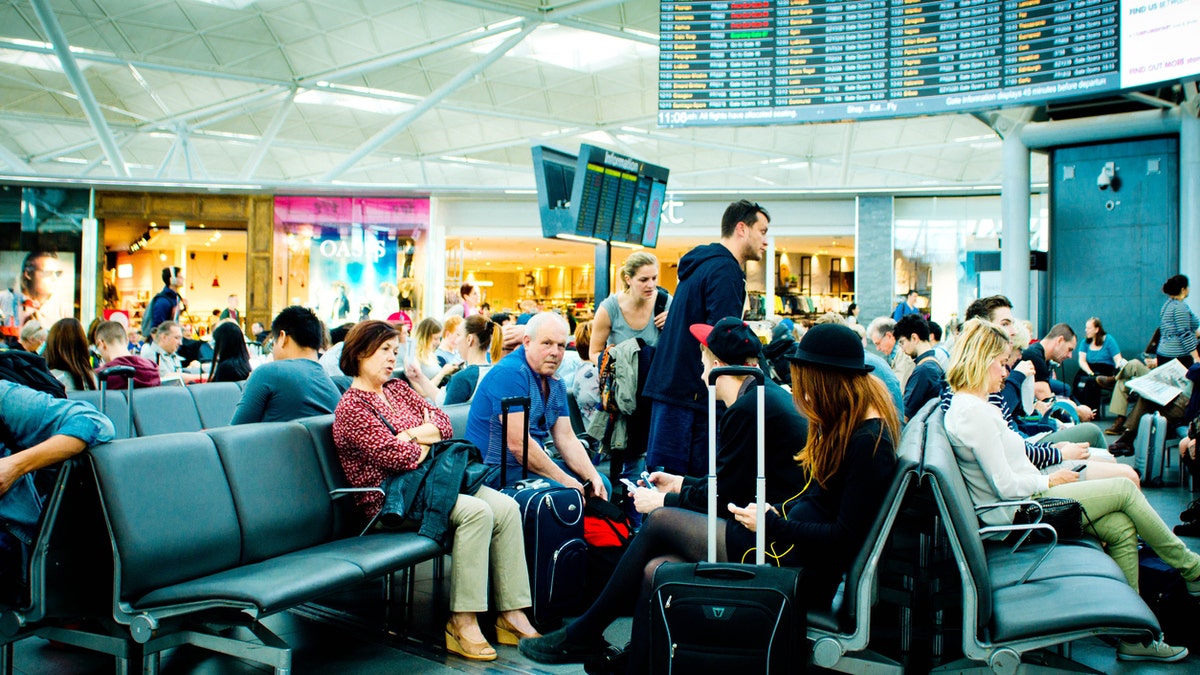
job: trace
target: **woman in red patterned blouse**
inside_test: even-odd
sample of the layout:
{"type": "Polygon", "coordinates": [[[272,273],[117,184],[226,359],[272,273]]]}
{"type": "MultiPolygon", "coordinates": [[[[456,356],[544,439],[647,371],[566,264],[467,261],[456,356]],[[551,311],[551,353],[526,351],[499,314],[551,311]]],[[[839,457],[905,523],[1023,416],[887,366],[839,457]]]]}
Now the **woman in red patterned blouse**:
{"type": "MultiPolygon", "coordinates": [[[[398,332],[384,321],[366,321],[358,324],[347,334],[340,361],[341,370],[354,380],[336,408],[333,435],[348,482],[354,487],[379,487],[386,477],[416,468],[428,455],[430,446],[453,435],[449,417],[400,380],[391,379],[399,347],[398,332]]],[[[498,652],[485,640],[477,620],[477,613],[486,611],[489,570],[500,614],[495,625],[499,644],[516,645],[520,638],[538,636],[522,609],[532,604],[526,567],[522,528],[516,501],[483,485],[474,496],[460,494],[449,518],[454,532],[451,569],[451,616],[445,628],[446,650],[472,660],[495,660],[498,652]]],[[[377,493],[364,493],[357,499],[368,516],[374,516],[383,505],[383,497],[377,493]]]]}

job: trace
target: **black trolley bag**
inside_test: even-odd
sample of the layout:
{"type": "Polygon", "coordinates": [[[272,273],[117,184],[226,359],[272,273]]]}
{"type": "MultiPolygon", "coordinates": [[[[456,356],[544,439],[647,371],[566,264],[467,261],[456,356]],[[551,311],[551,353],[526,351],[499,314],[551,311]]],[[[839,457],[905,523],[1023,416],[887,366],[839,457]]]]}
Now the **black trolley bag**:
{"type": "Polygon", "coordinates": [[[114,376],[125,376],[127,384],[126,399],[127,407],[126,434],[131,437],[134,435],[133,406],[133,396],[135,368],[131,366],[117,365],[98,370],[96,374],[100,384],[100,396],[101,404],[100,411],[103,415],[108,416],[107,408],[108,400],[107,390],[109,379],[114,376]]]}
{"type": "Polygon", "coordinates": [[[806,641],[795,600],[799,581],[799,570],[764,565],[765,527],[764,372],[758,368],[738,366],[712,369],[708,383],[709,458],[708,493],[708,563],[665,563],[656,570],[650,609],[650,672],[658,674],[736,673],[779,674],[803,671],[807,656],[806,641]],[[755,564],[716,563],[717,508],[715,379],[722,375],[747,375],[755,378],[757,402],[757,516],[755,564]]]}
{"type": "MultiPolygon", "coordinates": [[[[554,625],[568,613],[576,610],[583,591],[586,574],[587,554],[583,522],[584,511],[582,495],[573,488],[551,486],[542,479],[529,480],[528,467],[529,412],[531,402],[529,397],[509,397],[501,400],[503,446],[507,448],[509,413],[512,408],[524,409],[525,430],[522,452],[523,480],[511,487],[501,489],[518,503],[524,535],[525,551],[532,597],[532,621],[541,627],[554,625]]],[[[507,456],[501,456],[500,485],[507,485],[506,470],[507,456]]]]}

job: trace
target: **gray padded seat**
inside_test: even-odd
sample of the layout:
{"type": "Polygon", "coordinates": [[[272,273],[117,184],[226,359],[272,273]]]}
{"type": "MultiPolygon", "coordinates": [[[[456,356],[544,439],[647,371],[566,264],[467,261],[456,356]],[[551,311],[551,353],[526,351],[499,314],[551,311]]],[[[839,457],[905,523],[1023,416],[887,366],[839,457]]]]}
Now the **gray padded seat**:
{"type": "MultiPolygon", "coordinates": [[[[1103,576],[1052,576],[1055,570],[1046,570],[1042,577],[1020,584],[1000,586],[994,580],[982,539],[979,534],[979,522],[944,428],[942,411],[938,409],[929,417],[924,454],[924,467],[943,513],[949,534],[957,539],[961,547],[960,566],[969,577],[964,579],[965,608],[975,605],[975,616],[964,615],[964,650],[969,657],[979,658],[997,648],[1008,647],[1020,652],[1069,641],[1083,635],[1108,633],[1156,638],[1161,632],[1156,618],[1142,599],[1124,580],[1103,576]]],[[[1094,550],[1083,546],[1059,546],[1060,555],[1095,555],[1094,550]]],[[[999,581],[1008,581],[1009,569],[996,575],[999,581]]]]}
{"type": "MultiPolygon", "coordinates": [[[[369,535],[354,537],[367,522],[350,494],[334,501],[333,519],[335,535],[343,538],[338,541],[339,546],[333,554],[354,562],[360,566],[368,577],[376,576],[407,561],[411,564],[441,555],[444,551],[435,541],[412,532],[374,532],[369,535]]],[[[311,437],[316,459],[321,469],[326,489],[333,490],[348,487],[332,437],[333,414],[296,420],[311,437]]]]}
{"type": "Polygon", "coordinates": [[[465,438],[471,403],[469,402],[451,405],[442,406],[442,410],[448,415],[453,429],[453,438],[465,438]]]}
{"type": "MultiPolygon", "coordinates": [[[[897,465],[894,477],[882,502],[883,506],[866,538],[830,608],[808,611],[808,639],[815,641],[835,641],[842,656],[851,652],[862,652],[868,645],[871,608],[876,596],[878,564],[896,514],[911,482],[916,479],[923,441],[925,420],[929,412],[928,405],[905,427],[897,444],[897,465]]],[[[876,657],[866,657],[862,663],[873,663],[879,665],[876,657]]],[[[843,656],[848,661],[857,661],[855,656],[843,656]]],[[[854,665],[848,664],[838,670],[850,668],[853,673],[854,665]]],[[[830,667],[835,664],[821,664],[830,667]]]]}
{"type": "MultiPolygon", "coordinates": [[[[103,410],[112,423],[116,439],[131,438],[134,434],[129,425],[129,408],[123,391],[108,391],[104,393],[108,403],[103,410]]],[[[93,405],[97,410],[101,410],[101,392],[93,390],[87,391],[77,391],[68,393],[68,399],[84,401],[93,405]]]]}
{"type": "Polygon", "coordinates": [[[237,382],[219,382],[190,385],[185,389],[191,394],[203,428],[212,429],[229,425],[241,397],[242,391],[237,382]]]}
{"type": "Polygon", "coordinates": [[[138,437],[181,432],[200,431],[204,428],[193,399],[186,387],[174,386],[162,386],[150,388],[136,389],[132,393],[133,416],[138,437]]]}

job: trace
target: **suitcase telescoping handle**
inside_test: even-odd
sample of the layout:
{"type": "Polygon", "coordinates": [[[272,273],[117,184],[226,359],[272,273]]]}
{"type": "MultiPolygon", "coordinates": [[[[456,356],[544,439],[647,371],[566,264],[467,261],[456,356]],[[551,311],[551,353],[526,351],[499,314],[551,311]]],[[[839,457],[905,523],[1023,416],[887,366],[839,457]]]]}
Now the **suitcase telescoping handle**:
{"type": "Polygon", "coordinates": [[[113,365],[96,372],[101,384],[101,413],[107,416],[107,383],[112,376],[125,376],[129,392],[127,396],[127,429],[129,434],[133,435],[133,409],[132,392],[136,371],[135,367],[124,365],[113,365]]]}
{"type": "Polygon", "coordinates": [[[510,397],[502,398],[500,402],[501,406],[502,434],[500,464],[500,483],[501,487],[507,486],[506,471],[508,447],[508,426],[510,410],[515,407],[523,409],[524,416],[525,431],[522,442],[522,451],[523,479],[528,478],[528,471],[529,415],[531,404],[531,398],[527,397],[510,397]]]}
{"type": "Polygon", "coordinates": [[[708,494],[708,561],[716,563],[717,485],[716,468],[717,464],[716,419],[716,378],[727,375],[752,377],[756,384],[756,447],[757,451],[755,564],[761,565],[765,563],[765,438],[764,434],[765,374],[760,368],[749,366],[725,366],[711,369],[708,378],[708,409],[709,473],[707,478],[708,494]]]}

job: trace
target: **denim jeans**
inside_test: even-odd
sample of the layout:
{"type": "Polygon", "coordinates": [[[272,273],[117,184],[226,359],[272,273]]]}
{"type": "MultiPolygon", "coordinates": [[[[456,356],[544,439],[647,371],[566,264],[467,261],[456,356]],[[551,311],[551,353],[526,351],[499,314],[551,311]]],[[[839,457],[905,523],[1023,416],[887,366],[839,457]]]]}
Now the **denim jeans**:
{"type": "Polygon", "coordinates": [[[678,475],[701,476],[708,474],[707,459],[707,416],[705,412],[656,400],[653,404],[645,464],[654,467],[660,466],[667,472],[678,475]]]}

